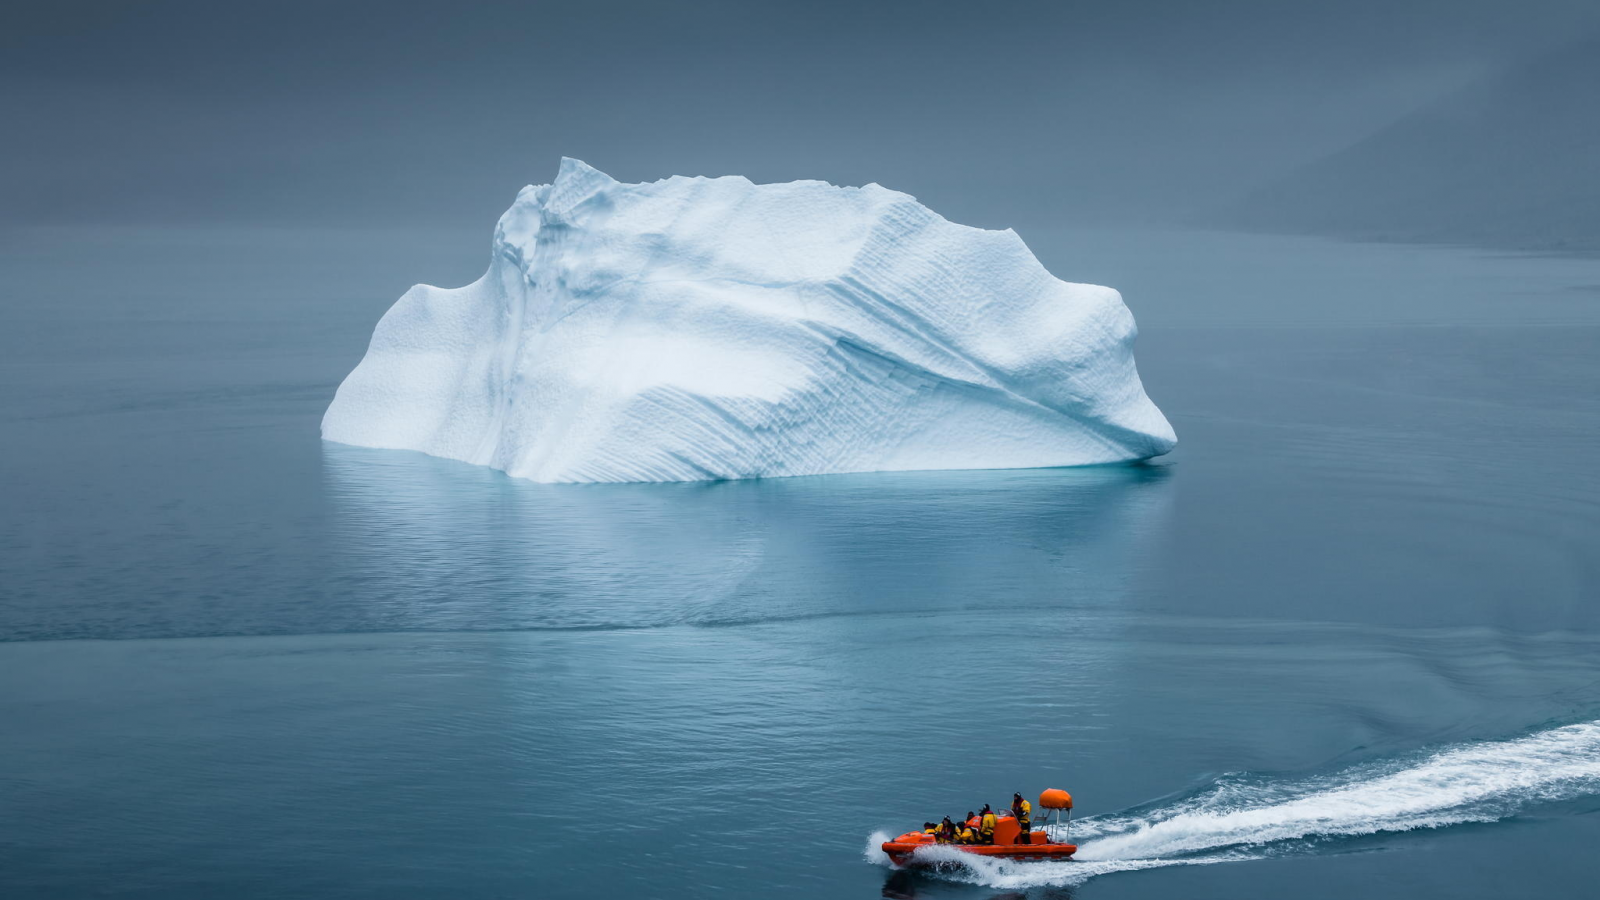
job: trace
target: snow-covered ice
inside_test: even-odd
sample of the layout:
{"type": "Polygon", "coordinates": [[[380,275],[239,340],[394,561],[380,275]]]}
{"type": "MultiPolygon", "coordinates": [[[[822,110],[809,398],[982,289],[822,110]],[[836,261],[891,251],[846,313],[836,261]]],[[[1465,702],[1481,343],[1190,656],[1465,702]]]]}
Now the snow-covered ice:
{"type": "Polygon", "coordinates": [[[1173,429],[1142,389],[1132,356],[1135,323],[1115,289],[1060,281],[1047,272],[1016,234],[951,224],[907,195],[872,184],[852,189],[815,181],[757,185],[742,177],[672,179],[625,185],[575,159],[563,159],[554,184],[525,187],[497,225],[489,270],[478,281],[453,291],[419,284],[403,295],[378,323],[365,358],[342,383],[321,424],[324,438],[345,444],[412,450],[489,466],[538,482],[673,481],[895,470],[1064,466],[1133,460],[1165,454],[1176,444],[1173,429]]]}

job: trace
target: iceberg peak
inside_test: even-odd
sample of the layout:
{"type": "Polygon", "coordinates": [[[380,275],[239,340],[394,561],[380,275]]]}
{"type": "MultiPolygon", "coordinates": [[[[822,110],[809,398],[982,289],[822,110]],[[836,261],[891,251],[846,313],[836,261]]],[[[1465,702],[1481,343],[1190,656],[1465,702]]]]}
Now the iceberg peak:
{"type": "Polygon", "coordinates": [[[563,156],[556,178],[550,186],[542,204],[542,211],[547,221],[564,222],[577,207],[618,187],[619,183],[607,175],[579,160],[563,156]]]}
{"type": "Polygon", "coordinates": [[[912,469],[1039,467],[1117,462],[1162,455],[1176,444],[1172,428],[1142,390],[1132,355],[1135,325],[1116,290],[1060,281],[1047,272],[1012,230],[991,231],[952,224],[904,194],[879,187],[841,188],[817,180],[758,185],[737,176],[624,184],[577,159],[564,158],[551,184],[524,187],[497,225],[489,270],[473,284],[452,291],[419,284],[400,298],[379,322],[365,357],[340,387],[322,422],[326,440],[372,447],[410,449],[487,466],[536,481],[672,481],[912,469]]]}

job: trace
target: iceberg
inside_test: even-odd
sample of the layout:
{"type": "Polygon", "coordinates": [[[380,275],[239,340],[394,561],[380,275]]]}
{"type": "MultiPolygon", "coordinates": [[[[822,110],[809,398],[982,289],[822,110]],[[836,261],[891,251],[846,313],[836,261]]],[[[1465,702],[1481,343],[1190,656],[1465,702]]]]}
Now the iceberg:
{"type": "Polygon", "coordinates": [[[1146,459],[1173,449],[1175,432],[1141,387],[1132,352],[1136,327],[1117,290],[1061,281],[1049,274],[1012,230],[994,231],[952,224],[908,195],[878,186],[840,187],[817,181],[757,185],[742,177],[674,177],[652,183],[624,184],[570,157],[551,184],[524,187],[496,227],[489,270],[478,281],[454,290],[418,284],[401,297],[377,324],[365,357],[341,384],[321,424],[328,441],[374,448],[407,449],[495,468],[537,482],[689,481],[872,471],[1070,466],[1146,459]]]}

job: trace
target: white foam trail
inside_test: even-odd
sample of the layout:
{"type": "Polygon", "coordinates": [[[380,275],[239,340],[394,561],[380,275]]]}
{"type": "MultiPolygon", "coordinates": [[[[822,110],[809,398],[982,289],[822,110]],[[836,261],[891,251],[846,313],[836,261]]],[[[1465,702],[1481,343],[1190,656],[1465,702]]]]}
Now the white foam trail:
{"type": "Polygon", "coordinates": [[[1438,750],[1424,757],[1363,765],[1328,776],[1287,783],[1229,777],[1195,796],[1160,807],[1118,815],[1088,818],[1074,824],[1073,835],[1080,845],[1075,861],[1018,863],[979,858],[948,848],[927,848],[918,857],[960,866],[946,869],[947,876],[1006,889],[1080,883],[1096,875],[1162,866],[1203,864],[1257,858],[1293,842],[1499,820],[1528,805],[1600,793],[1600,725],[1599,721],[1554,728],[1516,740],[1467,744],[1438,750]]]}
{"type": "Polygon", "coordinates": [[[1120,872],[1179,865],[1206,865],[1258,857],[1236,853],[1228,853],[1211,856],[1176,859],[1147,859],[1056,862],[1021,862],[973,855],[948,846],[933,845],[916,850],[919,861],[940,866],[936,873],[952,880],[964,881],[1001,889],[1018,889],[1046,885],[1067,886],[1079,884],[1096,876],[1120,872]]]}

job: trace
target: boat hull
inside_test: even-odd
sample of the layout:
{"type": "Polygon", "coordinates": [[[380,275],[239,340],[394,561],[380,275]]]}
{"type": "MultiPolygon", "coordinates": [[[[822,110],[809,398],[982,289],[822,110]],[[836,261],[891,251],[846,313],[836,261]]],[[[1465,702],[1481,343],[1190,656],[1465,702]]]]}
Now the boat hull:
{"type": "Polygon", "coordinates": [[[1031,844],[964,845],[956,844],[934,844],[926,842],[887,841],[880,846],[895,866],[936,865],[949,861],[947,859],[933,860],[918,859],[914,852],[921,848],[936,846],[949,848],[963,853],[986,857],[1023,861],[1066,860],[1078,850],[1076,845],[1063,843],[1031,844]]]}

